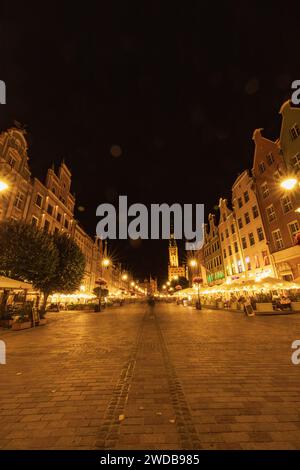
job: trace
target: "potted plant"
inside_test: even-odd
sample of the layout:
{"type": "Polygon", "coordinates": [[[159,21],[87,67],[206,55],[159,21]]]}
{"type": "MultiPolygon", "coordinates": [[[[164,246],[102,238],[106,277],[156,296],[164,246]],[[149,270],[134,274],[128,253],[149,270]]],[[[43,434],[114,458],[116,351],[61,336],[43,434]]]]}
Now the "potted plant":
{"type": "Polygon", "coordinates": [[[272,298],[271,294],[262,293],[258,293],[260,294],[257,294],[256,306],[256,310],[258,311],[265,312],[273,312],[273,309],[272,298]]]}

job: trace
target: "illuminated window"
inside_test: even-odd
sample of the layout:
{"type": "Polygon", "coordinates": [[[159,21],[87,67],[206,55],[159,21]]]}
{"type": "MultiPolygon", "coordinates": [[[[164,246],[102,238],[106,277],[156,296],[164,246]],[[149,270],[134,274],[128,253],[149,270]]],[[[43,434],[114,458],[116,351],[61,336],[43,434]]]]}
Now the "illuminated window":
{"type": "Polygon", "coordinates": [[[266,182],[261,185],[261,190],[263,198],[264,198],[268,197],[270,192],[269,193],[269,189],[267,184],[266,182]]]}
{"type": "Polygon", "coordinates": [[[257,206],[256,205],[252,207],[253,219],[254,217],[254,219],[258,217],[259,214],[257,206]]]}
{"type": "Polygon", "coordinates": [[[264,235],[262,227],[261,227],[257,228],[257,230],[258,240],[260,241],[264,240],[264,235]]]}
{"type": "Polygon", "coordinates": [[[250,217],[248,212],[246,212],[244,216],[245,218],[245,223],[246,225],[250,223],[250,217]]]}
{"type": "Polygon", "coordinates": [[[290,129],[290,135],[292,140],[294,140],[300,135],[300,131],[299,127],[297,123],[295,123],[290,129]]]}
{"type": "Polygon", "coordinates": [[[296,171],[300,171],[300,155],[298,152],[296,155],[291,158],[291,162],[293,166],[296,171]]]}
{"type": "Polygon", "coordinates": [[[267,250],[263,250],[265,251],[262,251],[262,256],[264,263],[265,266],[270,265],[270,262],[267,250]]]}
{"type": "Polygon", "coordinates": [[[288,224],[288,225],[291,236],[293,242],[295,241],[295,237],[296,235],[299,231],[299,225],[298,221],[294,221],[288,224]]]}
{"type": "Polygon", "coordinates": [[[288,195],[287,195],[283,197],[282,196],[281,201],[282,207],[284,214],[288,213],[289,212],[293,209],[293,206],[291,201],[288,195]]]}
{"type": "Polygon", "coordinates": [[[24,194],[19,191],[18,192],[14,203],[14,207],[15,207],[20,210],[23,208],[25,198],[24,194]]]}
{"type": "Polygon", "coordinates": [[[268,221],[271,222],[275,220],[276,218],[276,213],[273,205],[271,205],[267,207],[266,210],[268,221]]]}
{"type": "Polygon", "coordinates": [[[249,240],[250,246],[253,246],[255,244],[255,240],[254,235],[251,231],[249,234],[249,240]]]}
{"type": "Polygon", "coordinates": [[[281,229],[276,229],[278,230],[272,231],[272,234],[275,246],[278,251],[284,247],[282,236],[280,230],[281,229]]]}

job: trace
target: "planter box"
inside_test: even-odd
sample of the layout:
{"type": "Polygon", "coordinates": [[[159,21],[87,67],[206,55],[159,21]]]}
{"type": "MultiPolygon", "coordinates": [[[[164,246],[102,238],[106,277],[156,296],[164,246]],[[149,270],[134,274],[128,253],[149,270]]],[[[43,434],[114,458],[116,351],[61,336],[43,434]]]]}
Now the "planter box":
{"type": "Polygon", "coordinates": [[[300,301],[294,301],[296,302],[291,302],[291,307],[292,311],[300,311],[300,301]]]}
{"type": "Polygon", "coordinates": [[[0,320],[0,327],[6,328],[10,328],[12,326],[13,322],[13,320],[11,319],[2,319],[4,320],[0,320]]]}
{"type": "Polygon", "coordinates": [[[22,323],[17,322],[13,323],[12,326],[12,330],[21,330],[31,328],[31,321],[27,321],[29,322],[20,322],[22,323]]]}
{"type": "Polygon", "coordinates": [[[261,303],[257,302],[256,305],[256,310],[262,312],[273,312],[273,306],[271,302],[269,303],[261,303]]]}

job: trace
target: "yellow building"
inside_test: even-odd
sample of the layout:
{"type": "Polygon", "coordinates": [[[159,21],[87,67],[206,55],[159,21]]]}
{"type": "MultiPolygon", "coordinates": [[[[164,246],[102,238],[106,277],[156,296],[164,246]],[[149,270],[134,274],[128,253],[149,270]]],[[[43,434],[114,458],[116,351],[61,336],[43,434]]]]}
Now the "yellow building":
{"type": "Polygon", "coordinates": [[[245,264],[242,247],[241,246],[241,240],[236,219],[235,214],[227,205],[227,200],[220,198],[219,203],[220,218],[218,227],[222,254],[226,280],[232,280],[232,281],[245,278],[245,264]]]}
{"type": "Polygon", "coordinates": [[[238,176],[232,187],[232,202],[233,208],[237,222],[237,226],[241,243],[241,247],[245,270],[245,277],[249,279],[255,279],[269,276],[274,277],[276,272],[274,268],[274,262],[267,243],[265,231],[255,191],[255,187],[253,179],[250,175],[247,169],[242,174],[238,176]]]}

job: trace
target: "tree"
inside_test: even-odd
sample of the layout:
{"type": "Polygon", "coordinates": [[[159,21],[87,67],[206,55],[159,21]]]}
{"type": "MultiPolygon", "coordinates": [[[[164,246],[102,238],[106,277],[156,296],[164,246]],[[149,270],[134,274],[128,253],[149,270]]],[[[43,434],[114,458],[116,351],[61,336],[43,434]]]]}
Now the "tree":
{"type": "Polygon", "coordinates": [[[75,242],[65,234],[54,234],[52,239],[58,253],[58,264],[54,274],[44,283],[43,290],[44,297],[43,310],[45,310],[47,301],[49,295],[55,292],[59,292],[67,294],[73,292],[78,289],[83,278],[85,269],[85,258],[81,250],[75,242]]]}
{"type": "Polygon", "coordinates": [[[59,262],[57,249],[52,239],[46,232],[39,230],[35,227],[18,221],[4,221],[0,223],[0,272],[4,275],[16,279],[30,282],[38,289],[43,290],[45,284],[51,279],[55,272],[59,262]]]}
{"type": "Polygon", "coordinates": [[[11,221],[5,221],[0,223],[0,272],[4,275],[20,280],[31,282],[35,287],[43,292],[44,296],[43,310],[45,310],[48,297],[54,292],[72,293],[78,288],[83,277],[85,268],[85,259],[83,254],[77,244],[65,234],[59,234],[51,235],[45,232],[23,222],[11,221]]]}

